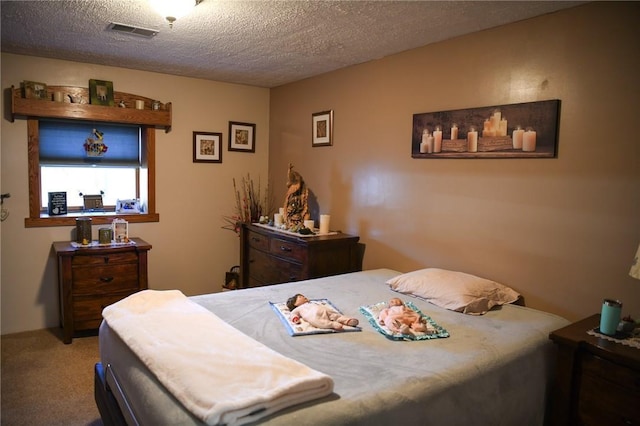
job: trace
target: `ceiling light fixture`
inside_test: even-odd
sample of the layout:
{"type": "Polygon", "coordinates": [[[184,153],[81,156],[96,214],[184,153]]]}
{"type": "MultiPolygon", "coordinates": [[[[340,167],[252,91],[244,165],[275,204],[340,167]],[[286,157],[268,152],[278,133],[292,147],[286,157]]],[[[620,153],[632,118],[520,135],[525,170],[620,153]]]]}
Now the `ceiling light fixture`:
{"type": "Polygon", "coordinates": [[[169,22],[169,27],[172,28],[175,21],[189,13],[191,9],[203,1],[204,0],[149,0],[153,8],[163,17],[169,22]]]}

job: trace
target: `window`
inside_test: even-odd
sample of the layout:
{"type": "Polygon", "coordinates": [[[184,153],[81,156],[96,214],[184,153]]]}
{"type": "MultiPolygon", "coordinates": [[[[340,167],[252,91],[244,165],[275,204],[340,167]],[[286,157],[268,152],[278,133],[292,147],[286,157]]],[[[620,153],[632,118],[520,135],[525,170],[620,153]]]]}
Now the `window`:
{"type": "Polygon", "coordinates": [[[83,195],[102,194],[105,211],[114,211],[117,199],[138,199],[137,177],[140,166],[140,126],[84,122],[76,122],[57,120],[41,120],[39,126],[39,154],[41,189],[41,213],[47,213],[49,192],[67,192],[67,212],[81,212],[84,206],[83,195]]]}
{"type": "Polygon", "coordinates": [[[155,212],[154,168],[155,150],[155,127],[88,121],[28,119],[29,147],[30,217],[24,220],[27,227],[73,225],[77,216],[92,216],[94,224],[109,224],[117,215],[115,209],[117,199],[139,199],[143,207],[143,214],[127,215],[126,220],[132,222],[147,222],[160,220],[155,212]],[[60,216],[48,216],[48,192],[67,192],[68,214],[60,216]],[[104,211],[87,213],[83,211],[83,195],[103,194],[104,211]],[[106,153],[99,155],[105,149],[101,144],[106,145],[106,153]]]}

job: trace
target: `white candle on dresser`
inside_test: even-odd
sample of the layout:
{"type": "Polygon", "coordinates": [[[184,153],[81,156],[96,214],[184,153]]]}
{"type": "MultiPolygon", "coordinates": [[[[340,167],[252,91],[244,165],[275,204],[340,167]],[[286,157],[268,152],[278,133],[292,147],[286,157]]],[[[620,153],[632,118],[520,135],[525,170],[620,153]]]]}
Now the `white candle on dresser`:
{"type": "Polygon", "coordinates": [[[451,140],[454,140],[458,139],[458,128],[456,124],[453,124],[451,128],[451,140]]]}
{"type": "Polygon", "coordinates": [[[283,224],[283,215],[279,213],[275,213],[274,216],[274,223],[277,227],[278,226],[283,224]]]}
{"type": "Polygon", "coordinates": [[[325,234],[329,233],[330,215],[326,214],[322,215],[320,215],[320,222],[319,233],[321,234],[325,234]]]}
{"type": "Polygon", "coordinates": [[[513,132],[513,148],[516,149],[522,149],[524,130],[525,129],[522,129],[518,126],[513,132]]]}
{"type": "Polygon", "coordinates": [[[433,134],[434,140],[434,145],[433,150],[436,154],[437,153],[441,152],[442,142],[442,131],[440,127],[436,127],[436,129],[433,134]]]}
{"type": "Polygon", "coordinates": [[[536,150],[536,132],[528,129],[528,130],[524,132],[523,136],[523,140],[522,147],[523,151],[532,152],[536,150]]]}
{"type": "Polygon", "coordinates": [[[477,152],[478,132],[472,127],[468,133],[467,132],[468,150],[470,152],[477,152]]]}

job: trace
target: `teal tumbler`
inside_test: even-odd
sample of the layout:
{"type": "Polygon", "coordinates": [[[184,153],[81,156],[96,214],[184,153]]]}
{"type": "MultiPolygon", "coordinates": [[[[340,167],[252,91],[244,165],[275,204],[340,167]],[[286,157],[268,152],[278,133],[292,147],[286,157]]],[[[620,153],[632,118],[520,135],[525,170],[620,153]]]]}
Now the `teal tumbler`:
{"type": "Polygon", "coordinates": [[[617,326],[620,321],[621,317],[622,304],[619,300],[605,299],[603,302],[601,314],[600,325],[600,333],[607,335],[612,336],[616,334],[617,326]]]}

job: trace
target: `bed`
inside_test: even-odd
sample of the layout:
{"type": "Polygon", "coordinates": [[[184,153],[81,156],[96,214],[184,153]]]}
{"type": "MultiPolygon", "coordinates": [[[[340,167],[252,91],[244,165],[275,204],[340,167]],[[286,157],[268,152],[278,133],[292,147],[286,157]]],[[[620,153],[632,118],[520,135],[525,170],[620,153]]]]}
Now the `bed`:
{"type": "MultiPolygon", "coordinates": [[[[325,397],[286,408],[262,419],[257,423],[273,425],[384,425],[401,423],[405,425],[455,425],[480,424],[503,425],[544,425],[547,401],[554,370],[555,349],[548,337],[549,333],[568,324],[567,320],[552,314],[512,304],[495,307],[482,315],[470,315],[439,307],[422,299],[393,291],[386,282],[402,273],[388,269],[378,269],[298,282],[190,297],[192,301],[210,311],[236,329],[283,355],[330,376],[334,382],[333,392],[325,397]],[[354,316],[360,320],[361,332],[290,336],[269,303],[282,301],[297,293],[302,293],[311,298],[327,298],[346,315],[354,316]],[[398,297],[410,302],[448,332],[448,337],[430,340],[402,341],[388,339],[368,323],[360,308],[398,297]]],[[[181,425],[199,425],[204,423],[177,401],[110,327],[104,320],[99,330],[100,360],[95,369],[95,395],[104,424],[181,425]]]]}

